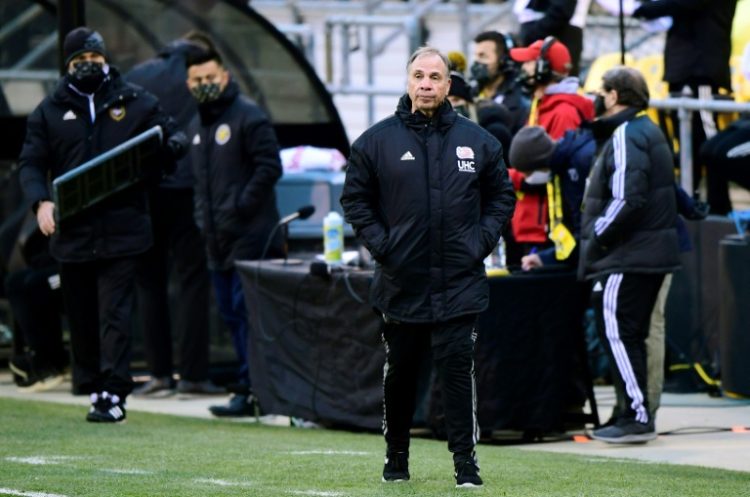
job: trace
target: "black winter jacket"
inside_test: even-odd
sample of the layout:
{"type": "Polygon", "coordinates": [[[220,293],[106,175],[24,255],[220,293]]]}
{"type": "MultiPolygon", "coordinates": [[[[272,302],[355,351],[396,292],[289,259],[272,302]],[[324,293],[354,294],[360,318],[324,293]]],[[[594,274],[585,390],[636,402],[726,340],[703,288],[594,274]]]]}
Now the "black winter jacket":
{"type": "Polygon", "coordinates": [[[676,224],[677,215],[672,153],[661,131],[645,114],[633,109],[628,109],[614,115],[594,122],[594,132],[605,126],[614,131],[601,149],[593,166],[584,200],[581,236],[579,277],[589,279],[610,273],[670,273],[679,267],[679,251],[676,224]]]}
{"type": "Polygon", "coordinates": [[[205,237],[209,266],[213,270],[230,270],[237,259],[260,259],[263,255],[277,257],[283,254],[283,241],[278,231],[266,254],[262,252],[275,225],[279,220],[274,187],[282,172],[278,144],[274,130],[264,112],[248,98],[241,95],[235,82],[231,81],[217,101],[199,106],[199,113],[189,126],[188,136],[192,138],[191,157],[195,179],[195,214],[197,223],[205,237]]]}
{"type": "MultiPolygon", "coordinates": [[[[62,78],[53,94],[45,98],[28,118],[25,141],[19,159],[21,185],[28,200],[34,205],[43,200],[52,200],[50,181],[155,125],[162,125],[167,139],[174,130],[173,121],[162,111],[156,98],[142,89],[124,81],[115,68],[110,67],[110,73],[102,87],[94,94],[93,102],[96,119],[92,124],[90,98],[78,93],[69,86],[67,77],[62,78]]],[[[89,209],[59,223],[50,243],[50,252],[59,262],[80,262],[139,254],[148,249],[152,243],[152,234],[147,201],[143,188],[135,187],[123,191],[89,209]]],[[[156,175],[159,169],[158,164],[152,164],[156,175]]]]}
{"type": "Polygon", "coordinates": [[[341,201],[346,219],[377,262],[371,292],[371,301],[375,308],[394,320],[408,322],[440,322],[459,316],[483,311],[488,306],[488,289],[483,260],[495,246],[514,209],[515,197],[502,157],[502,148],[498,141],[475,123],[456,114],[446,101],[430,120],[420,112],[411,113],[411,99],[404,94],[394,115],[373,126],[354,142],[348,163],[341,201]]]}
{"type": "Polygon", "coordinates": [[[634,14],[647,20],[670,15],[673,19],[673,23],[667,34],[664,58],[665,62],[664,79],[676,90],[680,89],[674,87],[686,84],[710,84],[727,89],[731,89],[729,61],[731,53],[731,29],[737,0],[657,0],[649,2],[643,2],[634,14]]]}
{"type": "MultiPolygon", "coordinates": [[[[141,86],[158,98],[163,110],[175,120],[177,129],[184,131],[197,113],[197,103],[191,94],[186,84],[187,74],[185,65],[187,55],[192,47],[182,39],[171,43],[159,52],[158,56],[134,67],[125,76],[126,80],[141,86]]],[[[188,189],[193,187],[193,175],[188,155],[177,161],[174,173],[164,177],[160,183],[160,187],[175,189],[188,189]]]]}

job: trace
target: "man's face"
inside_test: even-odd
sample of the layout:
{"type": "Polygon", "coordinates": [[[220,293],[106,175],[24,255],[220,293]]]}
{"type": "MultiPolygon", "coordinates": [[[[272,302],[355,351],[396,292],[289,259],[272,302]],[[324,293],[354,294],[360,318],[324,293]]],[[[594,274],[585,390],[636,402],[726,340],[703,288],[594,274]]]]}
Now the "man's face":
{"type": "Polygon", "coordinates": [[[73,73],[75,69],[75,65],[82,62],[90,62],[99,64],[104,65],[106,61],[104,56],[98,53],[94,52],[84,52],[79,54],[70,60],[67,67],[68,73],[73,73]]]}
{"type": "Polygon", "coordinates": [[[475,44],[474,51],[474,61],[486,65],[488,69],[488,72],[491,78],[495,76],[498,72],[499,59],[497,51],[497,47],[495,42],[491,40],[485,40],[475,44]]]}
{"type": "Polygon", "coordinates": [[[618,96],[617,91],[613,89],[609,89],[603,84],[596,93],[595,110],[597,117],[607,117],[615,113],[615,106],[618,100],[618,96]]]}
{"type": "Polygon", "coordinates": [[[431,117],[439,106],[443,103],[447,96],[450,86],[450,79],[448,73],[448,69],[440,56],[433,54],[428,54],[417,58],[411,64],[408,71],[408,79],[407,92],[412,102],[412,112],[421,111],[424,115],[431,117]]]}
{"type": "Polygon", "coordinates": [[[229,73],[224,67],[213,60],[201,64],[193,65],[188,68],[188,77],[187,82],[188,88],[192,91],[202,85],[217,84],[222,92],[227,85],[229,78],[229,73]]]}

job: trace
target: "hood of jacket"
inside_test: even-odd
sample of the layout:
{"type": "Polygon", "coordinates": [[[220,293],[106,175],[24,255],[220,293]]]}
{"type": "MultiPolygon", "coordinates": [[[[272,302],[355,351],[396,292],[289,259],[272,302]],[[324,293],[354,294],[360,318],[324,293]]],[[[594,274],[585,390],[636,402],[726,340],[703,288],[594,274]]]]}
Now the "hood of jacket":
{"type": "Polygon", "coordinates": [[[428,124],[432,124],[437,129],[442,132],[447,131],[456,120],[458,115],[449,103],[447,99],[442,102],[432,117],[428,117],[419,111],[412,112],[412,102],[408,94],[404,94],[399,100],[395,114],[400,119],[410,128],[419,130],[428,124]]]}
{"type": "Polygon", "coordinates": [[[552,112],[557,107],[562,105],[569,106],[573,106],[580,114],[583,121],[593,119],[595,115],[594,112],[593,102],[588,98],[575,93],[545,93],[540,103],[538,112],[541,114],[552,112]]]}

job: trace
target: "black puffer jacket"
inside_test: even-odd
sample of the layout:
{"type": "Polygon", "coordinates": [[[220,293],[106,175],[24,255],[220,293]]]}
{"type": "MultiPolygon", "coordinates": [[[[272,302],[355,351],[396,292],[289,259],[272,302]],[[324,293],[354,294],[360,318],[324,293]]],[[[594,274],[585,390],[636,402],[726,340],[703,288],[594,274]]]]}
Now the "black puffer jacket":
{"type": "Polygon", "coordinates": [[[645,114],[633,109],[628,109],[612,116],[594,122],[594,135],[601,138],[602,128],[612,135],[604,144],[594,164],[584,200],[581,239],[579,276],[588,279],[611,273],[667,273],[679,268],[679,251],[676,224],[677,215],[672,153],[661,131],[645,114]]]}
{"type": "Polygon", "coordinates": [[[411,100],[405,94],[400,101],[395,115],[373,126],[354,142],[348,163],[341,201],[347,220],[378,263],[371,289],[371,302],[377,309],[395,320],[409,322],[438,322],[462,315],[481,312],[488,306],[488,289],[483,260],[495,246],[514,209],[515,197],[502,157],[502,147],[496,139],[470,120],[458,116],[446,101],[431,120],[419,112],[411,113],[411,100]]]}
{"type": "MultiPolygon", "coordinates": [[[[24,145],[19,159],[21,185],[28,200],[33,204],[52,197],[48,179],[54,179],[98,155],[156,125],[162,125],[168,138],[174,130],[174,123],[161,109],[156,98],[142,89],[124,81],[112,66],[103,86],[94,95],[93,104],[96,118],[92,124],[89,98],[78,93],[68,85],[68,77],[63,77],[52,95],[45,98],[29,117],[24,145]]],[[[153,243],[147,200],[142,188],[130,188],[113,196],[97,205],[61,222],[51,239],[50,252],[57,260],[65,262],[79,262],[132,255],[144,252],[153,243]]],[[[157,174],[159,164],[152,164],[157,174]]]]}
{"type": "MultiPolygon", "coordinates": [[[[125,76],[126,80],[141,86],[156,96],[165,112],[175,119],[177,129],[184,131],[197,113],[197,104],[186,85],[187,73],[185,66],[187,55],[195,48],[184,40],[176,40],[162,49],[157,56],[134,67],[125,76]]],[[[174,173],[163,178],[159,185],[164,188],[179,189],[192,188],[194,180],[188,155],[177,161],[174,173]]]]}
{"type": "Polygon", "coordinates": [[[264,255],[276,257],[283,253],[282,240],[279,231],[267,253],[263,255],[263,249],[275,225],[279,221],[274,186],[282,174],[278,145],[274,130],[263,111],[247,97],[240,95],[237,85],[231,80],[219,99],[199,107],[199,113],[189,126],[188,137],[192,140],[191,157],[195,179],[195,193],[196,221],[206,239],[209,267],[214,270],[229,270],[237,259],[257,259],[264,255]]]}

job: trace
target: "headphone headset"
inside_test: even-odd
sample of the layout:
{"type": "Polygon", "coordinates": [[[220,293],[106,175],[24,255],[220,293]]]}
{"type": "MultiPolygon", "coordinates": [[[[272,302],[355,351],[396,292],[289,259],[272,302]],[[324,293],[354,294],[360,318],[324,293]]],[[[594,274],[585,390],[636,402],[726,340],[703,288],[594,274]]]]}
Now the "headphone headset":
{"type": "Polygon", "coordinates": [[[503,54],[498,62],[498,71],[502,73],[506,73],[513,72],[516,67],[516,63],[511,59],[510,54],[511,49],[515,48],[516,44],[512,36],[507,33],[502,33],[503,38],[504,48],[503,54]]]}
{"type": "Polygon", "coordinates": [[[550,62],[548,59],[548,53],[551,47],[558,40],[553,36],[549,36],[545,38],[541,48],[540,55],[537,59],[536,64],[536,68],[534,77],[536,84],[544,84],[549,83],[552,78],[552,70],[550,66],[550,62]]]}

